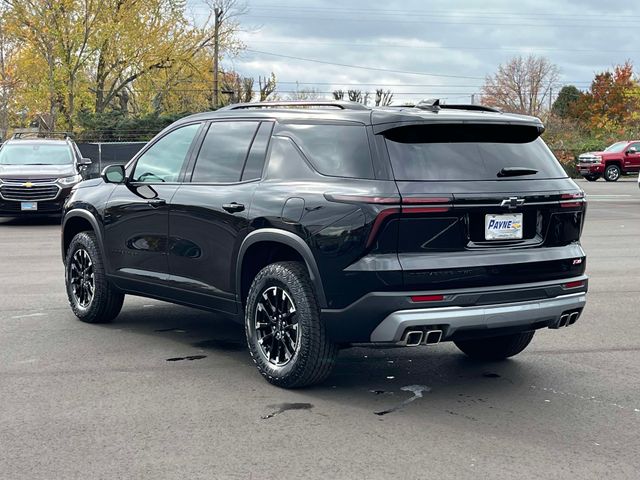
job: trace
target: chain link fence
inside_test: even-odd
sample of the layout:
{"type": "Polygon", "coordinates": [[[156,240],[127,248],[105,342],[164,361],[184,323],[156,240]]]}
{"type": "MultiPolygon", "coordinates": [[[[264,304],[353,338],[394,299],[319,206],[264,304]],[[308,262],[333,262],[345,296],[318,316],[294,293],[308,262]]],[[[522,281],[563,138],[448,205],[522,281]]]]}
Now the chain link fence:
{"type": "Polygon", "coordinates": [[[100,175],[100,173],[106,166],[114,164],[126,164],[147,142],[81,142],[77,144],[83,156],[92,160],[92,164],[89,168],[88,173],[90,178],[94,178],[100,175]]]}

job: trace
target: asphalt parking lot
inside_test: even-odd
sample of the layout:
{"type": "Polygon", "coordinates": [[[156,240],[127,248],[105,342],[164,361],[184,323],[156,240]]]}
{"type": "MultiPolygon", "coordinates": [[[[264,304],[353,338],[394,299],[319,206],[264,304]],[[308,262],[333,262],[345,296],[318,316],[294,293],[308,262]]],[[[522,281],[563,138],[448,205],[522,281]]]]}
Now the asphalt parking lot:
{"type": "Polygon", "coordinates": [[[120,317],[111,325],[87,325],[76,320],[67,305],[59,249],[59,225],[48,220],[0,220],[0,479],[157,479],[436,478],[525,478],[636,479],[640,468],[640,193],[635,178],[614,183],[578,181],[590,198],[583,242],[591,278],[587,309],[575,326],[557,331],[539,330],[531,346],[515,359],[499,363],[472,363],[451,344],[420,348],[387,350],[356,348],[343,351],[333,375],[320,387],[291,392],[270,386],[258,374],[245,347],[242,328],[212,314],[129,296],[120,317]]]}

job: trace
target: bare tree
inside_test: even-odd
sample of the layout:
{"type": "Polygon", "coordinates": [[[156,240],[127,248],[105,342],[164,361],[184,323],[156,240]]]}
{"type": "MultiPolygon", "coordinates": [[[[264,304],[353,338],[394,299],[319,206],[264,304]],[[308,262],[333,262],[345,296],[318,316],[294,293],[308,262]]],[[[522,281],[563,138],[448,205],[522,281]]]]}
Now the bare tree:
{"type": "Polygon", "coordinates": [[[334,100],[343,100],[345,95],[345,93],[344,91],[340,89],[341,90],[334,90],[333,92],[333,96],[334,100]]]}
{"type": "Polygon", "coordinates": [[[389,90],[385,91],[381,89],[376,89],[375,106],[388,106],[392,103],[393,99],[393,93],[389,90]]]}
{"type": "Polygon", "coordinates": [[[349,101],[361,103],[367,106],[370,96],[370,92],[364,92],[364,93],[360,90],[351,89],[347,91],[347,94],[349,101]]]}
{"type": "Polygon", "coordinates": [[[228,101],[222,103],[220,104],[246,103],[251,102],[254,94],[254,79],[250,77],[242,77],[234,72],[231,73],[224,73],[222,76],[222,93],[229,93],[228,101]]]}
{"type": "Polygon", "coordinates": [[[483,97],[483,103],[510,112],[538,116],[546,110],[552,94],[552,90],[559,77],[559,69],[546,58],[530,55],[526,57],[518,56],[499,66],[495,74],[486,78],[482,91],[483,97]]]}
{"type": "Polygon", "coordinates": [[[248,12],[248,8],[245,3],[235,0],[206,0],[206,2],[211,9],[213,14],[213,47],[214,51],[213,62],[213,109],[218,108],[220,99],[219,65],[220,61],[220,49],[221,45],[226,39],[234,34],[238,31],[238,25],[235,19],[240,16],[248,12]]]}
{"type": "Polygon", "coordinates": [[[271,95],[275,92],[277,85],[277,80],[275,75],[273,71],[269,77],[263,77],[259,76],[260,101],[266,101],[270,95],[271,95]]]}
{"type": "Polygon", "coordinates": [[[296,81],[296,90],[290,93],[286,98],[291,101],[313,101],[320,100],[323,98],[320,92],[315,88],[300,88],[299,84],[296,81]]]}

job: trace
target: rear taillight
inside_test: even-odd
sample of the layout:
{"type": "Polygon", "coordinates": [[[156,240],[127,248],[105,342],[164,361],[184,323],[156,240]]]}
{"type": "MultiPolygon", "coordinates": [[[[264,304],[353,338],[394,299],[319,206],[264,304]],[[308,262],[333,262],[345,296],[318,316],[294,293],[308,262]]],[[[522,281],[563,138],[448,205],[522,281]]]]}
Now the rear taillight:
{"type": "Polygon", "coordinates": [[[585,281],[572,281],[574,282],[570,282],[563,284],[563,288],[568,289],[573,289],[583,287],[585,286],[585,281]]]}
{"type": "Polygon", "coordinates": [[[452,197],[410,197],[366,195],[335,193],[324,193],[326,200],[334,202],[359,204],[378,205],[383,208],[377,214],[366,242],[367,249],[372,245],[382,226],[389,217],[400,214],[406,215],[444,213],[452,209],[452,197]]]}
{"type": "Polygon", "coordinates": [[[584,196],[584,192],[576,192],[572,193],[566,193],[561,195],[560,206],[563,208],[576,208],[581,206],[585,203],[584,196]]]}

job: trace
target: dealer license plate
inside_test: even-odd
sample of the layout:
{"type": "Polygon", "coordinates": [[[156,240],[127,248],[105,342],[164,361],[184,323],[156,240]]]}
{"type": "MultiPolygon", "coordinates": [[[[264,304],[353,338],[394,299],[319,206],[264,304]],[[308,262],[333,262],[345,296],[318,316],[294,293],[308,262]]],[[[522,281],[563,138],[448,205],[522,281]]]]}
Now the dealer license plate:
{"type": "Polygon", "coordinates": [[[523,239],[523,213],[518,213],[516,214],[487,214],[485,217],[485,240],[502,240],[523,239]]]}
{"type": "Polygon", "coordinates": [[[37,202],[21,202],[21,210],[24,211],[37,211],[37,202]]]}

